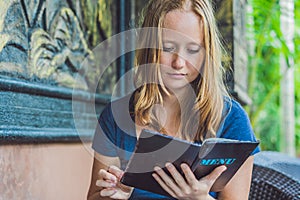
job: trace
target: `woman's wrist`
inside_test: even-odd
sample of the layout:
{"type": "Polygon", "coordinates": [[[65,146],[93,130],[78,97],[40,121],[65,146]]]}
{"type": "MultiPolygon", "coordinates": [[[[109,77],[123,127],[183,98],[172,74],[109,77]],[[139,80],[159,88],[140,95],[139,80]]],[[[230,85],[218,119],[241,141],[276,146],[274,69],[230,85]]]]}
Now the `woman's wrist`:
{"type": "Polygon", "coordinates": [[[128,192],[128,196],[126,200],[130,200],[131,197],[133,193],[135,188],[133,187],[129,193],[128,192]]]}

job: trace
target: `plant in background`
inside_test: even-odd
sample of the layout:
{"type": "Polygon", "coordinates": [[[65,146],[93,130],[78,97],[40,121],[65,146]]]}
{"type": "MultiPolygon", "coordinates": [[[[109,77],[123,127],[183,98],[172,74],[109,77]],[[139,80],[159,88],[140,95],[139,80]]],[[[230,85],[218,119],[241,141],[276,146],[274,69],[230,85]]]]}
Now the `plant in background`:
{"type": "MultiPolygon", "coordinates": [[[[254,53],[249,55],[249,95],[254,102],[246,108],[249,114],[254,130],[261,142],[261,146],[263,150],[271,150],[280,151],[280,143],[282,139],[280,132],[281,126],[280,128],[281,117],[280,103],[280,82],[282,77],[280,73],[280,55],[284,54],[285,58],[293,56],[295,64],[295,114],[296,127],[295,131],[296,135],[296,149],[300,152],[300,96],[299,81],[296,77],[300,77],[299,63],[300,59],[299,52],[300,40],[299,38],[300,34],[296,31],[295,36],[295,54],[290,53],[284,41],[280,28],[280,6],[278,0],[266,1],[253,0],[248,2],[252,8],[252,12],[250,12],[248,17],[253,18],[253,24],[248,24],[249,30],[253,30],[249,36],[250,41],[255,41],[254,53]]],[[[295,30],[299,30],[299,22],[297,20],[300,13],[297,8],[299,5],[299,0],[295,1],[295,30]]]]}

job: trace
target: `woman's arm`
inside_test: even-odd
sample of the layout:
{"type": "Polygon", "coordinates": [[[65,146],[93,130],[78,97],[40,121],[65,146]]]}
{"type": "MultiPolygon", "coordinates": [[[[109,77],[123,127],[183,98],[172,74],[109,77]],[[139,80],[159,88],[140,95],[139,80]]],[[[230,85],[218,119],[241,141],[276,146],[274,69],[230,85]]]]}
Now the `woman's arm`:
{"type": "Polygon", "coordinates": [[[95,152],[94,160],[92,170],[92,174],[91,181],[87,197],[88,200],[112,199],[127,199],[131,196],[132,188],[122,185],[119,181],[122,175],[123,175],[123,171],[119,169],[120,165],[119,157],[107,157],[95,152]]]}
{"type": "Polygon", "coordinates": [[[248,200],[249,193],[250,189],[252,173],[254,156],[250,156],[240,168],[234,176],[228,183],[225,187],[223,191],[219,193],[218,199],[225,200],[248,200]]]}

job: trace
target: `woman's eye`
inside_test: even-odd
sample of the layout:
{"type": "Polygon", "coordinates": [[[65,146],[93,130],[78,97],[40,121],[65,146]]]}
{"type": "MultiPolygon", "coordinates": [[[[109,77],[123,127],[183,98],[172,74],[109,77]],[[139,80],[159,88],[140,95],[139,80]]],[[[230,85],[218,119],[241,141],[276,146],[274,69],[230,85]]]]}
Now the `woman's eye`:
{"type": "Polygon", "coordinates": [[[175,47],[163,47],[163,51],[166,52],[174,52],[175,51],[175,47]]]}
{"type": "Polygon", "coordinates": [[[190,54],[194,54],[199,53],[200,49],[187,49],[187,52],[190,54]]]}

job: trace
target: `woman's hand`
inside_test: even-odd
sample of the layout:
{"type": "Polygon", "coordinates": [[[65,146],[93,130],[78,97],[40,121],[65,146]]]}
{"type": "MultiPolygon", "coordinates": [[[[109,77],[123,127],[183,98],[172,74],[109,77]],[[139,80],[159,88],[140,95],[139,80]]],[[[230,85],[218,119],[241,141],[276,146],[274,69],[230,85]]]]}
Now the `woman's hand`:
{"type": "Polygon", "coordinates": [[[153,176],[157,182],[161,185],[162,188],[175,198],[179,199],[183,199],[200,200],[213,199],[209,195],[209,191],[218,177],[226,170],[226,166],[220,166],[215,169],[208,175],[204,177],[199,180],[197,180],[190,168],[187,164],[181,164],[181,168],[184,174],[185,178],[183,177],[171,163],[166,163],[166,167],[172,176],[172,177],[168,176],[161,168],[155,167],[154,169],[156,173],[153,173],[153,176]]]}
{"type": "Polygon", "coordinates": [[[114,199],[128,199],[130,196],[134,188],[126,186],[120,183],[120,180],[124,172],[117,167],[115,166],[110,166],[107,171],[103,169],[100,169],[99,173],[100,177],[101,178],[96,181],[97,186],[101,187],[100,195],[103,197],[108,197],[114,199]]]}

